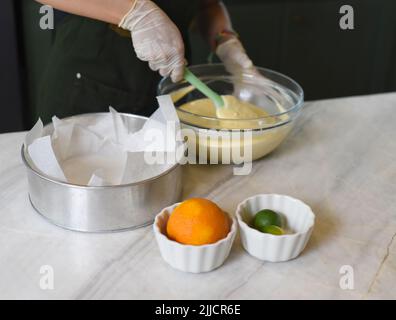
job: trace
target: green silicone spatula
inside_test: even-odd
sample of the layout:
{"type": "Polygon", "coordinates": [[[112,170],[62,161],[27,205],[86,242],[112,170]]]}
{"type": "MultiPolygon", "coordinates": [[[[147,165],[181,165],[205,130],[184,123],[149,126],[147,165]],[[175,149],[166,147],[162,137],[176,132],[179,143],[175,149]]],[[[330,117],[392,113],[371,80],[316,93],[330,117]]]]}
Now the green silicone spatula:
{"type": "Polygon", "coordinates": [[[192,85],[203,94],[211,100],[215,104],[216,108],[220,108],[224,106],[224,102],[221,96],[219,95],[211,89],[204,83],[199,79],[186,67],[184,73],[184,79],[192,85]]]}

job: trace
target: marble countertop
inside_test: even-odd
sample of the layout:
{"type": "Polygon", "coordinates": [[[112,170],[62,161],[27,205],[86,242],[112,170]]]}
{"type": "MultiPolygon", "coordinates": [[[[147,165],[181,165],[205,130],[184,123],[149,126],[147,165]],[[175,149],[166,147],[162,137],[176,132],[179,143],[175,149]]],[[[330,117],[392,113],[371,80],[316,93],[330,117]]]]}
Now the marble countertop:
{"type": "Polygon", "coordinates": [[[260,193],[280,193],[298,198],[309,204],[317,216],[315,228],[311,239],[302,255],[294,260],[282,263],[265,263],[250,256],[243,250],[238,237],[228,259],[221,268],[206,274],[187,274],[174,270],[162,260],[150,227],[127,232],[107,234],[85,234],[63,230],[50,224],[35,212],[28,201],[26,173],[20,158],[20,148],[25,133],[1,134],[0,142],[0,298],[7,299],[119,299],[305,299],[340,298],[357,299],[396,298],[396,93],[327,100],[306,103],[303,114],[298,120],[298,125],[284,143],[272,154],[254,163],[252,173],[247,176],[234,176],[232,166],[210,165],[192,165],[184,167],[184,197],[197,196],[211,198],[229,212],[234,212],[238,203],[249,196],[260,193]],[[353,289],[341,289],[342,275],[339,271],[344,265],[353,267],[353,289]],[[43,275],[49,275],[44,266],[50,266],[53,271],[53,289],[49,290],[42,287],[43,275]]]}

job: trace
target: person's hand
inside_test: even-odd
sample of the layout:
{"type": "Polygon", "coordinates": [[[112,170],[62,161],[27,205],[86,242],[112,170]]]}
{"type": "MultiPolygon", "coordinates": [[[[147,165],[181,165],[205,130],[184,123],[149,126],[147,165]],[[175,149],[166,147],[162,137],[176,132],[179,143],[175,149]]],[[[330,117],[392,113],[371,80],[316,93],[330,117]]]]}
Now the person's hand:
{"type": "Polygon", "coordinates": [[[225,39],[217,46],[216,51],[217,55],[224,64],[226,70],[235,76],[239,76],[243,73],[254,74],[258,74],[251,60],[248,56],[242,44],[237,37],[233,36],[231,38],[225,39]]]}
{"type": "Polygon", "coordinates": [[[227,71],[237,78],[243,77],[244,74],[251,78],[247,81],[256,85],[247,87],[242,82],[236,81],[234,84],[234,96],[243,96],[251,101],[255,101],[256,97],[262,97],[263,93],[275,99],[280,103],[284,100],[284,97],[276,90],[277,84],[267,78],[257,70],[251,60],[248,56],[243,46],[236,36],[230,36],[227,38],[223,39],[217,47],[216,53],[223,63],[227,71]]]}
{"type": "Polygon", "coordinates": [[[151,1],[145,0],[135,0],[133,7],[120,22],[119,27],[130,31],[134,48],[138,58],[149,63],[149,67],[154,71],[158,71],[163,76],[170,76],[173,82],[179,81],[183,78],[185,61],[184,56],[185,52],[183,40],[179,30],[166,14],[155,4],[151,1]]]}

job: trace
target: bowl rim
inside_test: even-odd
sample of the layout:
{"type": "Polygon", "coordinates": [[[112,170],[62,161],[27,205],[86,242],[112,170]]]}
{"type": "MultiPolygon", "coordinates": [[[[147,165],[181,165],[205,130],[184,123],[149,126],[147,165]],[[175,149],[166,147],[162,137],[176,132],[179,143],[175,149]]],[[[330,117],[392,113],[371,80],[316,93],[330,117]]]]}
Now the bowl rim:
{"type": "MultiPolygon", "coordinates": [[[[175,169],[181,165],[177,162],[169,168],[160,174],[150,178],[135,182],[131,183],[115,185],[94,186],[90,186],[70,183],[55,178],[45,174],[34,167],[30,162],[27,157],[27,151],[24,143],[22,143],[21,150],[21,157],[24,164],[26,168],[40,178],[49,182],[68,187],[83,189],[95,190],[102,189],[109,189],[129,187],[146,184],[148,184],[168,174],[175,169]]],[[[109,113],[103,112],[96,113],[87,113],[75,115],[68,117],[62,118],[62,120],[66,120],[74,118],[83,117],[93,116],[98,115],[106,115],[109,113]]],[[[147,120],[149,118],[144,116],[132,114],[123,113],[119,113],[120,115],[133,118],[139,118],[147,120]]],[[[53,123],[47,123],[43,128],[50,127],[53,123]]]]}
{"type": "MultiPolygon", "coordinates": [[[[267,68],[256,66],[254,66],[257,70],[273,74],[285,79],[289,81],[298,88],[298,90],[302,93],[298,95],[298,100],[291,108],[286,111],[272,114],[263,117],[248,119],[244,119],[240,121],[259,121],[264,119],[277,117],[294,112],[295,110],[299,111],[304,103],[304,91],[300,84],[290,77],[277,71],[267,68]]],[[[219,120],[215,117],[204,116],[177,108],[179,112],[192,116],[198,117],[202,119],[213,120],[219,120]]],[[[189,66],[192,71],[197,68],[208,67],[212,66],[215,67],[224,67],[224,63],[213,63],[209,64],[200,64],[189,66]]],[[[164,82],[170,78],[168,77],[163,77],[160,81],[157,88],[157,94],[164,94],[160,90],[164,82]]],[[[254,75],[243,73],[241,76],[246,77],[253,79],[254,75]]],[[[275,126],[279,126],[291,121],[286,121],[275,124],[275,126]]],[[[214,80],[218,78],[231,77],[236,77],[231,75],[229,76],[217,76],[214,80]]],[[[220,119],[223,121],[235,121],[235,119],[220,119]]],[[[269,126],[262,129],[269,129],[274,126],[269,126]]],[[[244,130],[250,130],[248,128],[244,130]]]]}
{"type": "MultiPolygon", "coordinates": [[[[181,121],[180,119],[180,122],[195,129],[199,129],[201,133],[204,133],[208,131],[213,132],[229,132],[233,133],[244,132],[260,132],[268,130],[270,130],[282,127],[292,122],[292,119],[289,119],[289,120],[277,123],[273,125],[267,127],[257,128],[244,128],[238,129],[214,128],[210,128],[204,127],[189,123],[181,121]]],[[[248,121],[250,120],[245,120],[248,121]]]]}
{"type": "Polygon", "coordinates": [[[315,215],[312,210],[311,207],[302,201],[296,198],[286,195],[271,193],[273,194],[258,194],[245,199],[238,204],[236,211],[236,218],[239,224],[241,229],[254,234],[260,237],[264,238],[268,237],[275,238],[293,238],[297,237],[301,235],[305,235],[310,232],[314,226],[315,222],[315,215]],[[272,197],[273,196],[285,198],[289,200],[294,201],[298,203],[308,209],[307,212],[310,217],[309,225],[304,230],[289,234],[277,235],[266,233],[261,232],[253,228],[246,223],[242,218],[241,213],[245,205],[251,200],[263,196],[268,196],[272,197]]]}
{"type": "Polygon", "coordinates": [[[153,224],[154,233],[162,240],[177,248],[181,249],[188,248],[192,248],[196,250],[207,248],[214,248],[219,246],[220,244],[228,242],[233,240],[237,232],[237,219],[230,214],[228,212],[224,211],[228,216],[232,222],[230,230],[225,238],[219,240],[214,243],[202,245],[190,245],[182,244],[176,241],[169,239],[166,235],[162,233],[158,225],[158,221],[159,217],[164,216],[166,211],[172,211],[183,202],[179,202],[164,208],[155,216],[153,224]]]}

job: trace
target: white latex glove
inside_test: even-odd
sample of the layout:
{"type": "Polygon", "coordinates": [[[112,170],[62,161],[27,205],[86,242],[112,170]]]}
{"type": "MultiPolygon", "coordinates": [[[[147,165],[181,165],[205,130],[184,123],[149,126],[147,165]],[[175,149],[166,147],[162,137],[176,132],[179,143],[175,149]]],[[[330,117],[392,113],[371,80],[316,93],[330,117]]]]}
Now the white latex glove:
{"type": "Polygon", "coordinates": [[[135,0],[133,7],[124,17],[120,22],[119,27],[130,31],[135,52],[140,60],[148,61],[150,68],[154,71],[158,71],[163,76],[170,76],[173,82],[179,81],[183,78],[185,61],[184,56],[185,52],[183,40],[179,30],[166,14],[155,4],[151,1],[145,0],[135,0]]]}
{"type": "Polygon", "coordinates": [[[244,48],[240,41],[236,37],[232,37],[219,45],[216,49],[216,54],[224,64],[227,71],[236,76],[240,75],[242,73],[251,73],[256,74],[257,72],[254,67],[252,62],[246,53],[244,48]]]}
{"type": "Polygon", "coordinates": [[[247,74],[253,78],[252,82],[256,84],[256,86],[251,86],[247,89],[243,84],[238,82],[234,83],[234,95],[238,97],[242,97],[246,100],[259,104],[264,102],[255,101],[255,97],[263,97],[263,93],[265,93],[269,96],[277,100],[281,104],[284,98],[278,91],[273,88],[277,86],[273,81],[263,76],[254,66],[251,60],[248,56],[241,42],[236,37],[232,37],[217,46],[216,53],[225,66],[226,70],[237,78],[243,74],[247,74]]]}

